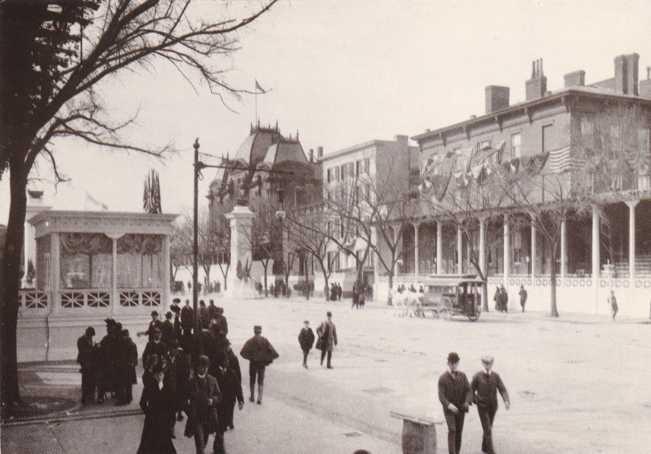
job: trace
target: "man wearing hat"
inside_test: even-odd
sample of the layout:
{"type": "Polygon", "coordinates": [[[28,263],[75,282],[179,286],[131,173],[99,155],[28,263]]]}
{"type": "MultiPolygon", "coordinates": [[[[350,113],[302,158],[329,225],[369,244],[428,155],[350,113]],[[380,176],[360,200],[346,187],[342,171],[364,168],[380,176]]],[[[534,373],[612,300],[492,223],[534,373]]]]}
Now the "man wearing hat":
{"type": "Polygon", "coordinates": [[[167,357],[168,352],[168,348],[166,344],[162,342],[162,338],[161,329],[154,327],[152,334],[152,339],[147,343],[145,348],[143,352],[143,364],[147,363],[150,356],[156,354],[161,360],[167,357]]]}
{"type": "Polygon", "coordinates": [[[304,325],[300,332],[299,331],[298,341],[303,353],[303,367],[307,369],[308,368],[307,361],[309,353],[313,346],[315,340],[315,336],[313,331],[309,325],[309,321],[305,319],[304,325]]]}
{"type": "Polygon", "coordinates": [[[77,361],[80,365],[80,370],[82,377],[82,392],[81,403],[84,404],[94,401],[95,387],[95,373],[96,373],[93,362],[93,336],[95,335],[95,331],[93,327],[88,327],[85,331],[84,335],[78,338],[77,343],[78,352],[77,361]]]}
{"type": "Polygon", "coordinates": [[[468,410],[469,406],[472,402],[472,395],[470,385],[465,374],[457,369],[460,361],[459,355],[455,352],[450,352],[447,358],[448,370],[440,376],[438,383],[438,396],[443,408],[444,415],[448,428],[448,450],[449,454],[460,454],[463,427],[465,414],[468,410]]]}
{"type": "Polygon", "coordinates": [[[154,310],[150,314],[152,319],[150,322],[146,331],[137,333],[138,337],[142,335],[149,335],[149,341],[152,341],[153,337],[154,329],[161,330],[161,322],[158,318],[159,316],[158,312],[154,310]]]}
{"type": "Polygon", "coordinates": [[[249,360],[250,396],[250,401],[254,403],[255,397],[255,385],[257,377],[258,389],[258,396],[257,403],[261,405],[262,399],[264,382],[265,368],[275,360],[279,355],[269,341],[261,335],[262,327],[258,325],[254,325],[254,336],[246,341],[240,353],[243,358],[249,360]]]}
{"type": "Polygon", "coordinates": [[[338,342],[336,328],[335,324],[332,321],[332,313],[328,311],[327,314],[327,320],[323,321],[317,329],[317,334],[319,338],[317,342],[317,349],[321,350],[321,358],[320,363],[323,367],[323,362],[327,354],[327,369],[333,369],[331,362],[333,351],[338,342]]]}
{"type": "Polygon", "coordinates": [[[118,386],[116,392],[118,405],[125,405],[131,403],[133,398],[132,393],[132,386],[137,383],[136,376],[136,369],[138,358],[137,346],[130,337],[128,329],[121,329],[121,337],[118,344],[118,351],[116,365],[118,380],[117,378],[118,386]]]}
{"type": "Polygon", "coordinates": [[[208,356],[202,355],[198,357],[198,364],[196,373],[189,381],[189,413],[185,431],[185,435],[189,437],[194,436],[196,453],[200,454],[204,452],[210,434],[215,433],[213,448],[213,454],[220,454],[224,452],[223,434],[220,429],[217,410],[218,404],[222,397],[220,389],[216,378],[207,373],[210,363],[208,356]]]}
{"type": "Polygon", "coordinates": [[[165,315],[165,321],[162,322],[160,326],[162,336],[162,340],[165,344],[169,346],[173,338],[175,338],[174,323],[172,322],[173,314],[170,310],[165,315]]]}
{"type": "Polygon", "coordinates": [[[497,390],[501,394],[506,409],[510,409],[510,401],[508,393],[499,375],[491,369],[495,359],[488,355],[481,358],[483,370],[475,374],[471,383],[471,388],[477,408],[483,431],[482,446],[482,452],[490,454],[494,454],[492,438],[492,428],[495,416],[498,407],[497,390]]]}

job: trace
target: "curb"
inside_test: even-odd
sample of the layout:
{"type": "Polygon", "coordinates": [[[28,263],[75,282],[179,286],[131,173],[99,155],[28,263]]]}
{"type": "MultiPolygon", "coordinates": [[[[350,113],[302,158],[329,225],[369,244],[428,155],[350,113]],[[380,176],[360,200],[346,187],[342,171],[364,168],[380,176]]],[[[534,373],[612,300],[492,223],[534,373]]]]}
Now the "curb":
{"type": "Polygon", "coordinates": [[[122,409],[124,410],[104,411],[99,411],[84,413],[68,413],[63,415],[53,416],[38,416],[27,418],[23,418],[12,421],[3,422],[0,426],[4,428],[40,424],[50,424],[82,420],[102,419],[107,418],[121,417],[138,415],[143,413],[141,409],[122,409]]]}

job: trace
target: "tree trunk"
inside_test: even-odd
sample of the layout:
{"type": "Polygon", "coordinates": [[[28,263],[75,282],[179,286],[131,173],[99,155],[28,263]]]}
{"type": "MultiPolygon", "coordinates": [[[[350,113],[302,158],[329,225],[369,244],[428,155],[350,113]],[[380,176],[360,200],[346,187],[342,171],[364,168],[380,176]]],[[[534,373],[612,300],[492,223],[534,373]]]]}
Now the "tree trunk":
{"type": "Polygon", "coordinates": [[[394,273],[392,269],[388,274],[388,298],[387,303],[390,307],[391,306],[393,305],[392,296],[392,291],[393,285],[394,273]]]}
{"type": "Polygon", "coordinates": [[[267,272],[268,264],[268,260],[263,260],[262,262],[264,273],[264,292],[266,298],[268,295],[268,270],[267,272]]]}
{"type": "Polygon", "coordinates": [[[0,355],[2,362],[2,398],[3,408],[11,412],[11,407],[20,402],[17,372],[17,322],[20,280],[20,269],[22,249],[24,238],[24,225],[26,213],[26,196],[27,170],[20,158],[24,153],[16,152],[17,159],[10,163],[10,207],[1,272],[2,276],[0,292],[0,355]]]}
{"type": "Polygon", "coordinates": [[[557,306],[556,264],[557,255],[556,250],[556,242],[551,242],[551,249],[550,253],[552,260],[551,268],[550,273],[550,317],[559,317],[559,314],[557,306]]]}
{"type": "Polygon", "coordinates": [[[319,263],[324,279],[324,291],[325,301],[329,301],[329,274],[327,273],[326,266],[320,258],[316,258],[319,263]]]}

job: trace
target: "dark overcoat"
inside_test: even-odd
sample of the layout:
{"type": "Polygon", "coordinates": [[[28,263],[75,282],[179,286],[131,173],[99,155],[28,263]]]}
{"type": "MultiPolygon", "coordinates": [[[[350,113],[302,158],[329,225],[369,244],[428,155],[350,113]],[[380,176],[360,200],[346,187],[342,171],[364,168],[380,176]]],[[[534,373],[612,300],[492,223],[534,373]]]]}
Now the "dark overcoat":
{"type": "Polygon", "coordinates": [[[153,380],[148,380],[144,388],[140,402],[140,406],[145,414],[145,418],[140,445],[136,454],[175,454],[176,452],[172,442],[172,427],[169,422],[173,417],[175,408],[173,392],[164,384],[161,390],[157,382],[153,380]]]}

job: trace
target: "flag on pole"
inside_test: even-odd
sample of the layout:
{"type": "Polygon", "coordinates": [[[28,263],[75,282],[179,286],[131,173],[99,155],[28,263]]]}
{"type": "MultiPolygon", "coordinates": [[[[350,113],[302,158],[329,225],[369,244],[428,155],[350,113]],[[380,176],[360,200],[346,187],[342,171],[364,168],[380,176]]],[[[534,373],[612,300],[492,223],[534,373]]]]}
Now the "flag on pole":
{"type": "Polygon", "coordinates": [[[554,173],[561,173],[578,169],[583,165],[582,161],[573,157],[569,145],[549,152],[548,165],[549,170],[554,173]]]}
{"type": "Polygon", "coordinates": [[[255,83],[255,90],[258,91],[263,94],[266,93],[266,90],[262,88],[256,78],[255,83]]]}

